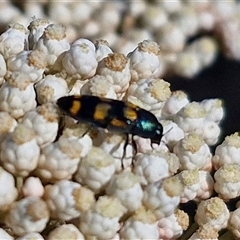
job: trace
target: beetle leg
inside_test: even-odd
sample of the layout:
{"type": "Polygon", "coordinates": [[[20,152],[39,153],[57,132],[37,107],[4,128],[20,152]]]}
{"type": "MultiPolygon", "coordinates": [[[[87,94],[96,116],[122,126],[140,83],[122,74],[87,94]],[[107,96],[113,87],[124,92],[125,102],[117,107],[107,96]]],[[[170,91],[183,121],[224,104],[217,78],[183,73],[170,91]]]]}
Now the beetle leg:
{"type": "Polygon", "coordinates": [[[90,133],[91,128],[92,130],[93,124],[90,124],[90,125],[84,133],[83,133],[82,137],[84,137],[89,131],[90,133]]]}
{"type": "Polygon", "coordinates": [[[133,167],[133,162],[135,155],[136,157],[137,151],[137,145],[134,139],[134,135],[132,135],[132,146],[134,150],[134,152],[132,160],[132,164],[131,164],[133,167]]]}
{"type": "Polygon", "coordinates": [[[125,158],[126,154],[126,148],[129,142],[129,136],[130,135],[126,134],[126,140],[123,147],[123,155],[121,159],[121,164],[123,170],[124,168],[123,159],[125,158]]]}

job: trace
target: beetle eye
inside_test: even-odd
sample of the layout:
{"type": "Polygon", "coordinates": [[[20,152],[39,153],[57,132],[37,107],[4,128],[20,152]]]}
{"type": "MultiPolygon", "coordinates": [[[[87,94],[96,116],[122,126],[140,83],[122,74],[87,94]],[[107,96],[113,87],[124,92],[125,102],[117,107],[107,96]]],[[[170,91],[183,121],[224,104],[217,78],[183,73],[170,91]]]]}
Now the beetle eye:
{"type": "Polygon", "coordinates": [[[159,135],[161,135],[162,134],[160,130],[156,130],[156,134],[159,135]]]}

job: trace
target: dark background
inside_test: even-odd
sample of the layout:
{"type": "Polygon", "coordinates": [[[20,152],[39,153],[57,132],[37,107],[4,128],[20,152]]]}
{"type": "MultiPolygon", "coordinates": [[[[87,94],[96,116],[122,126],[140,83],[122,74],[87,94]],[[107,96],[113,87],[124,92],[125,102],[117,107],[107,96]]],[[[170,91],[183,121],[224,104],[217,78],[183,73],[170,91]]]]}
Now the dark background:
{"type": "Polygon", "coordinates": [[[237,131],[240,131],[240,62],[225,58],[220,52],[214,64],[200,73],[193,79],[188,79],[177,76],[166,78],[164,79],[171,83],[171,90],[184,90],[188,95],[191,101],[199,101],[210,98],[220,98],[224,100],[225,116],[221,123],[222,133],[219,140],[218,145],[223,141],[226,135],[229,135],[237,131]]]}

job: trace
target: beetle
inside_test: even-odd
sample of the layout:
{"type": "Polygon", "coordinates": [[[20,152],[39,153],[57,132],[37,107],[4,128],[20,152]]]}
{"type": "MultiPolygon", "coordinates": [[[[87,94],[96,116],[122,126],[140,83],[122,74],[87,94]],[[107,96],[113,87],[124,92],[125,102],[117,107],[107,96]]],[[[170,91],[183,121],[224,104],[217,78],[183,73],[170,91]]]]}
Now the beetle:
{"type": "MultiPolygon", "coordinates": [[[[143,138],[149,138],[151,141],[151,146],[153,143],[160,144],[163,133],[163,127],[157,119],[154,114],[133,104],[129,102],[105,98],[89,95],[72,95],[68,96],[62,97],[57,100],[57,104],[64,113],[81,122],[90,123],[91,125],[120,133],[126,134],[127,140],[124,147],[124,155],[125,153],[125,149],[128,143],[128,137],[130,133],[133,139],[134,134],[143,138]]],[[[132,141],[134,149],[136,150],[136,144],[132,141]]]]}

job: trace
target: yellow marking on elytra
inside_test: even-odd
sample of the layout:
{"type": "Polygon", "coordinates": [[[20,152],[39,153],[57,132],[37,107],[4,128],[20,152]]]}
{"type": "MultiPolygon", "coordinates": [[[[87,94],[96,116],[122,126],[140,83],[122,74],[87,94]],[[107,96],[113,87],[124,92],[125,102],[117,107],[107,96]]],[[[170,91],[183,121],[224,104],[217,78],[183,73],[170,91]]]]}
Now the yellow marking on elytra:
{"type": "Polygon", "coordinates": [[[126,127],[126,123],[123,121],[116,119],[112,119],[112,121],[110,122],[112,126],[117,127],[123,128],[126,127]]]}
{"type": "Polygon", "coordinates": [[[135,121],[137,118],[137,111],[136,110],[129,107],[125,107],[124,110],[124,117],[125,117],[130,120],[133,121],[135,121]]]}
{"type": "Polygon", "coordinates": [[[93,115],[93,119],[96,120],[103,120],[107,117],[108,113],[108,112],[111,107],[109,104],[104,103],[101,103],[97,104],[93,115]]]}
{"type": "Polygon", "coordinates": [[[72,103],[72,105],[70,109],[69,110],[71,114],[76,115],[77,115],[81,108],[81,102],[78,100],[74,100],[72,103]]]}

